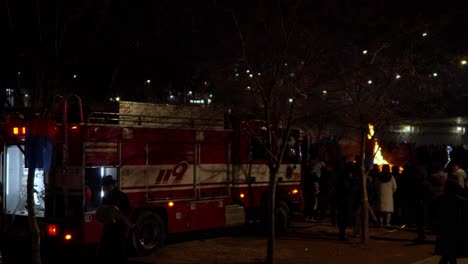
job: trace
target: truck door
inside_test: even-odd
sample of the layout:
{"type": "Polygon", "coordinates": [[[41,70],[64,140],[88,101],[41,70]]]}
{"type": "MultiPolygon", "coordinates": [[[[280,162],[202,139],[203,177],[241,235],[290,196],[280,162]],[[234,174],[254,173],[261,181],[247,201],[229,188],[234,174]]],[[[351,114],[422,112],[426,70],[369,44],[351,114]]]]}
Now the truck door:
{"type": "MultiPolygon", "coordinates": [[[[3,174],[4,196],[4,213],[11,215],[28,215],[26,200],[27,198],[27,182],[28,170],[25,166],[25,160],[23,152],[19,149],[22,146],[11,145],[6,146],[4,155],[5,159],[3,174]]],[[[43,169],[35,169],[34,190],[34,198],[36,213],[36,217],[44,217],[45,213],[45,196],[44,173],[43,169]]]]}
{"type": "Polygon", "coordinates": [[[197,196],[197,200],[192,202],[190,206],[190,212],[192,228],[195,230],[224,227],[225,223],[225,208],[229,195],[229,180],[230,158],[230,146],[223,136],[226,136],[223,132],[205,131],[196,131],[196,137],[197,141],[196,148],[196,170],[195,174],[196,178],[197,196]]]}
{"type": "Polygon", "coordinates": [[[101,185],[101,178],[107,175],[111,175],[116,181],[118,178],[118,167],[109,167],[103,166],[101,167],[85,167],[85,176],[84,205],[85,211],[84,213],[83,240],[85,244],[90,244],[97,243],[100,239],[101,234],[102,230],[102,225],[96,219],[96,209],[101,205],[101,201],[104,194],[101,185]]]}
{"type": "Polygon", "coordinates": [[[197,144],[198,157],[196,169],[198,191],[200,198],[214,197],[225,196],[229,195],[228,188],[229,155],[228,151],[229,147],[227,144],[208,143],[197,144]]]}

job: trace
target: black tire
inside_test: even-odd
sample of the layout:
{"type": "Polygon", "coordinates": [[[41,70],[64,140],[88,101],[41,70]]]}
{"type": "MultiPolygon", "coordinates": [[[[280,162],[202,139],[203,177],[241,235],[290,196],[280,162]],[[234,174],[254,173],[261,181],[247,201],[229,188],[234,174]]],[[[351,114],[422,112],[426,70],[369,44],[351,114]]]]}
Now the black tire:
{"type": "Polygon", "coordinates": [[[280,200],[277,204],[276,207],[275,214],[276,222],[275,220],[276,231],[277,235],[282,236],[283,236],[287,235],[289,223],[290,214],[290,210],[288,204],[284,201],[280,200]]]}
{"type": "Polygon", "coordinates": [[[163,246],[165,242],[167,235],[167,230],[165,222],[163,218],[159,214],[149,211],[142,211],[138,216],[136,220],[135,225],[132,231],[132,242],[135,252],[136,256],[146,256],[151,254],[159,248],[163,246]]]}

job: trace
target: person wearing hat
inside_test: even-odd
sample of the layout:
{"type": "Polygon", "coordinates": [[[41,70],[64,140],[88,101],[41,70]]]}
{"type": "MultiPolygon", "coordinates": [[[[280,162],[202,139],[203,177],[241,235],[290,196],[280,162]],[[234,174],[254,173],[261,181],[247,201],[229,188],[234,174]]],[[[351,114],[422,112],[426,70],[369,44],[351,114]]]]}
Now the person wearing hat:
{"type": "Polygon", "coordinates": [[[110,174],[102,178],[101,183],[104,194],[101,206],[96,213],[97,219],[104,225],[99,248],[99,257],[103,263],[127,263],[126,243],[129,227],[129,221],[127,217],[130,215],[131,208],[129,200],[127,195],[116,187],[116,182],[110,174]]]}

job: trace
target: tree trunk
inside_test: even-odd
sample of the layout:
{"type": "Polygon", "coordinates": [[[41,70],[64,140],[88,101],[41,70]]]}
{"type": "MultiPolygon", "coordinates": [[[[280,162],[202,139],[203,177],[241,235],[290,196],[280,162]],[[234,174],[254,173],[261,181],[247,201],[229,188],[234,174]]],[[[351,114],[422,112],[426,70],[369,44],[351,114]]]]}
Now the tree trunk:
{"type": "Polygon", "coordinates": [[[368,214],[369,206],[368,201],[366,172],[365,163],[364,165],[365,157],[365,149],[367,134],[367,129],[363,128],[361,132],[361,155],[360,166],[361,170],[362,190],[362,195],[361,218],[361,244],[367,244],[368,240],[368,226],[369,222],[368,219],[369,215],[368,214]]]}
{"type": "Polygon", "coordinates": [[[40,232],[39,227],[36,220],[35,203],[34,198],[34,189],[35,171],[35,167],[31,166],[28,170],[27,187],[27,197],[28,215],[28,219],[29,227],[31,234],[31,264],[41,264],[40,247],[40,232]]]}
{"type": "Polygon", "coordinates": [[[274,256],[275,248],[275,216],[276,184],[276,169],[269,167],[270,175],[270,200],[268,204],[268,224],[269,230],[267,246],[267,255],[266,264],[275,264],[275,254],[274,256]]]}

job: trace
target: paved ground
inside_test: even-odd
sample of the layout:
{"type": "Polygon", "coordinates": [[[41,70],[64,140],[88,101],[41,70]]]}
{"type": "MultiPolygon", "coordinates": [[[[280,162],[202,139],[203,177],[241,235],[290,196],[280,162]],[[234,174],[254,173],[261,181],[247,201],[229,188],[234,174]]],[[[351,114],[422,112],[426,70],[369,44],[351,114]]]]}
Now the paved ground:
{"type": "MultiPolygon", "coordinates": [[[[337,228],[328,222],[312,223],[295,220],[287,237],[277,237],[275,248],[275,259],[277,264],[288,263],[298,264],[303,263],[331,263],[364,264],[368,263],[391,264],[399,263],[408,264],[437,264],[440,258],[433,255],[435,239],[433,235],[428,234],[426,243],[421,244],[414,243],[415,233],[409,229],[403,229],[396,227],[392,229],[370,228],[369,232],[370,236],[368,243],[364,245],[360,243],[360,238],[353,238],[348,243],[337,240],[337,228]]],[[[245,230],[225,230],[220,232],[205,232],[191,236],[171,237],[167,245],[151,256],[130,259],[130,264],[147,264],[151,263],[166,264],[189,264],[193,263],[216,264],[263,264],[266,257],[266,239],[255,231],[245,232],[245,230]]],[[[468,264],[468,259],[459,259],[457,263],[468,264]]]]}
{"type": "MultiPolygon", "coordinates": [[[[438,263],[439,257],[433,255],[435,238],[429,234],[426,243],[417,244],[412,241],[415,237],[415,233],[407,229],[393,229],[371,228],[369,241],[367,245],[362,245],[359,238],[354,238],[349,242],[342,242],[337,240],[337,228],[328,223],[305,223],[300,221],[294,223],[288,236],[276,239],[275,258],[277,264],[286,263],[338,263],[357,264],[370,263],[393,264],[397,263],[420,264],[429,264],[438,263]]],[[[234,233],[218,236],[171,242],[152,256],[139,258],[132,258],[131,263],[135,264],[139,263],[178,264],[201,263],[245,264],[252,263],[263,263],[266,255],[266,239],[260,236],[234,233]]],[[[461,259],[458,263],[468,263],[468,259],[461,259]]]]}

